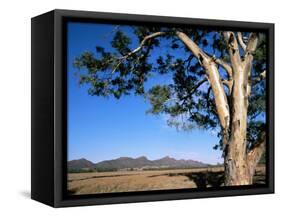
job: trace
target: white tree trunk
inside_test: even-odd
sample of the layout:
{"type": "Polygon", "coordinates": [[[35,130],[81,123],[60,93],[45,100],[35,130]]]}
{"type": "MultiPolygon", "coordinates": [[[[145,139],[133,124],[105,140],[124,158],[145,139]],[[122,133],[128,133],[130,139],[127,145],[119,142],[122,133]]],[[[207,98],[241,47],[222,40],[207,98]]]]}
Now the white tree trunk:
{"type": "Polygon", "coordinates": [[[251,86],[248,80],[251,75],[253,57],[253,53],[257,46],[258,39],[256,34],[251,34],[247,45],[241,40],[241,33],[238,33],[238,37],[240,45],[244,51],[245,55],[243,62],[239,52],[239,45],[235,35],[233,32],[224,32],[224,36],[226,39],[230,58],[231,66],[230,66],[221,60],[209,56],[205,53],[183,32],[178,32],[176,33],[179,38],[193,54],[198,60],[202,67],[204,68],[214,96],[217,114],[219,119],[223,134],[225,177],[225,186],[244,185],[252,184],[256,166],[263,152],[265,143],[265,139],[261,142],[248,153],[247,152],[247,121],[248,101],[251,91],[251,86]],[[220,75],[217,66],[217,64],[221,65],[227,72],[230,80],[226,81],[231,94],[230,98],[230,102],[228,102],[220,75]]]}

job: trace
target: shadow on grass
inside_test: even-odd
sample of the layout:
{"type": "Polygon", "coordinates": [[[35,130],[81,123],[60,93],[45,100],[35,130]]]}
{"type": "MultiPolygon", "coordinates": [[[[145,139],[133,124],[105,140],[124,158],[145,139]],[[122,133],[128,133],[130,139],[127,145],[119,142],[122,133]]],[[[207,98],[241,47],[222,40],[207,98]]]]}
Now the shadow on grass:
{"type": "Polygon", "coordinates": [[[203,171],[205,172],[189,172],[171,173],[159,174],[155,175],[147,176],[151,178],[159,176],[167,176],[171,177],[176,176],[184,176],[188,178],[190,179],[186,181],[192,181],[196,184],[197,188],[217,187],[218,187],[222,186],[224,178],[224,174],[222,171],[218,172],[214,172],[208,171],[209,172],[203,171]]]}
{"type": "MultiPolygon", "coordinates": [[[[147,176],[149,178],[163,176],[173,177],[182,176],[189,178],[184,181],[188,182],[191,181],[195,183],[196,187],[199,189],[205,189],[211,187],[216,188],[224,186],[224,172],[222,171],[203,171],[199,172],[186,172],[166,173],[158,174],[147,176]]],[[[266,179],[265,172],[263,171],[256,171],[256,173],[254,177],[254,181],[253,185],[259,185],[264,184],[266,183],[266,179]]],[[[79,190],[77,189],[69,189],[68,192],[70,194],[74,194],[79,190]]],[[[117,176],[125,176],[123,175],[114,175],[117,176]]],[[[106,176],[109,177],[113,177],[111,176],[106,176]]],[[[93,178],[97,178],[99,177],[95,177],[93,178]]],[[[163,182],[165,181],[163,178],[163,182]]],[[[126,176],[128,175],[127,173],[126,176]]]]}
{"type": "Polygon", "coordinates": [[[253,179],[253,183],[256,185],[261,185],[266,184],[266,179],[265,172],[260,171],[256,171],[255,175],[253,179]]]}
{"type": "MultiPolygon", "coordinates": [[[[188,178],[189,179],[185,181],[192,181],[195,183],[197,188],[204,189],[208,187],[213,187],[217,188],[220,187],[224,185],[224,172],[222,171],[216,171],[218,172],[210,171],[204,171],[202,172],[193,172],[173,173],[159,174],[150,176],[148,177],[164,176],[162,175],[171,177],[176,176],[184,176],[188,178]]],[[[253,185],[261,185],[266,183],[266,178],[264,172],[260,172],[256,171],[253,182],[253,185]]]]}
{"type": "Polygon", "coordinates": [[[191,173],[188,173],[184,175],[187,177],[196,184],[197,188],[217,187],[219,187],[223,185],[224,177],[224,173],[222,172],[195,172],[191,173]]]}

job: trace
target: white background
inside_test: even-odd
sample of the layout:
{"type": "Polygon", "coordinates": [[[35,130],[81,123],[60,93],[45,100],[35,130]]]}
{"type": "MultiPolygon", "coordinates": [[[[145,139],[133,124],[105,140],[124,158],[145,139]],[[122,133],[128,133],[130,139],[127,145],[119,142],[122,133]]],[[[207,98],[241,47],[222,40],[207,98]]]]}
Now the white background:
{"type": "Polygon", "coordinates": [[[0,117],[0,216],[18,216],[22,215],[35,216],[123,216],[203,216],[264,216],[271,215],[276,216],[280,215],[280,155],[280,149],[279,144],[281,140],[280,127],[280,107],[279,94],[281,90],[280,67],[280,40],[281,36],[280,27],[280,7],[277,0],[261,0],[249,1],[243,0],[229,1],[199,0],[195,1],[165,0],[160,1],[152,0],[72,0],[47,0],[43,1],[19,0],[1,0],[0,5],[0,117]],[[275,43],[276,57],[276,116],[275,120],[276,126],[276,194],[272,195],[245,196],[224,198],[188,200],[130,204],[54,209],[29,199],[30,193],[30,93],[30,18],[55,8],[128,13],[204,18],[266,22],[276,22],[276,39],[275,43]]]}

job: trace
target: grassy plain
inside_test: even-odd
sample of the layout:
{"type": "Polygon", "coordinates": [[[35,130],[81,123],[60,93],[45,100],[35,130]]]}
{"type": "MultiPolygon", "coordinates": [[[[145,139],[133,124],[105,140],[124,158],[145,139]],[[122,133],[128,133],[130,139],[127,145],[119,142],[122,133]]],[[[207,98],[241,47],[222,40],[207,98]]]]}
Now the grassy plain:
{"type": "MultiPolygon", "coordinates": [[[[74,173],[68,173],[68,192],[73,195],[90,194],[108,193],[121,192],[142,191],[156,190],[175,189],[198,188],[218,187],[223,185],[223,167],[211,167],[207,168],[176,169],[175,169],[144,171],[127,171],[105,172],[74,173]]],[[[256,171],[256,174],[254,178],[254,184],[265,184],[265,166],[259,166],[256,171]]]]}

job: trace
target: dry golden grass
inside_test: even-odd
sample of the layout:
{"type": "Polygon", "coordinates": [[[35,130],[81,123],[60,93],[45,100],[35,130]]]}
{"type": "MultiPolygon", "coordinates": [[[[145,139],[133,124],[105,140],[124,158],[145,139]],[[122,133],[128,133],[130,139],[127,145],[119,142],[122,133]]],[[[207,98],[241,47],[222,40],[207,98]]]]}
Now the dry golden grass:
{"type": "MultiPolygon", "coordinates": [[[[156,190],[175,189],[198,188],[202,183],[202,178],[210,180],[206,183],[203,179],[203,184],[211,188],[213,179],[217,182],[222,180],[223,171],[223,167],[215,167],[213,168],[180,169],[170,170],[146,171],[128,171],[106,172],[78,173],[72,173],[68,174],[68,191],[72,194],[78,195],[85,194],[94,194],[103,193],[120,192],[141,191],[156,190]]],[[[257,170],[257,175],[255,178],[255,183],[263,183],[265,178],[265,168],[260,166],[257,170]]]]}

